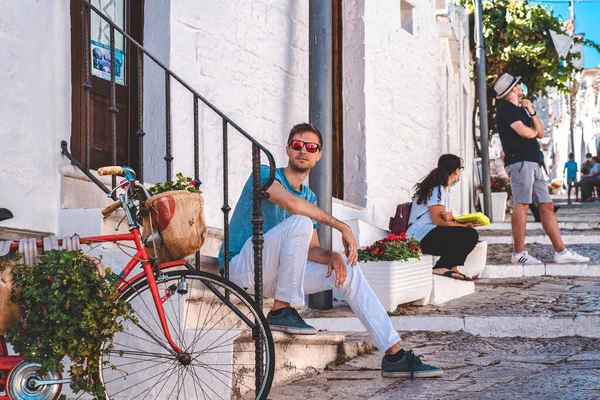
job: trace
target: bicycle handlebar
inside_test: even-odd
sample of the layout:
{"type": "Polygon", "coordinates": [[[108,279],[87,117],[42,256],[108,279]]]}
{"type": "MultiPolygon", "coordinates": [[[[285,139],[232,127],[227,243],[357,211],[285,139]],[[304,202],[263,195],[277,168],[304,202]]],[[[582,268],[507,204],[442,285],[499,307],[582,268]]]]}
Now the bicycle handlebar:
{"type": "Polygon", "coordinates": [[[109,166],[105,167],[102,167],[97,170],[98,174],[102,176],[105,175],[122,175],[123,173],[123,168],[120,166],[109,166]]]}
{"type": "Polygon", "coordinates": [[[119,200],[112,203],[112,204],[104,208],[102,211],[103,216],[107,216],[116,210],[121,207],[121,201],[119,200]]]}

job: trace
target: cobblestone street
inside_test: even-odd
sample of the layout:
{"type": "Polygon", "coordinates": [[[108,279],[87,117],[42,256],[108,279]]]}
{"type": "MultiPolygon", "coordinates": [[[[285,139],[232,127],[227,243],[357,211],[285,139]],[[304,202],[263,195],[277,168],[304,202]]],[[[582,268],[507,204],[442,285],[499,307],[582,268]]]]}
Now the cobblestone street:
{"type": "MultiPolygon", "coordinates": [[[[512,246],[510,221],[479,229],[480,238],[489,238],[485,279],[476,280],[475,293],[437,305],[420,306],[409,304],[401,305],[392,315],[393,324],[402,332],[403,346],[424,357],[424,362],[442,367],[446,373],[439,379],[398,380],[382,378],[380,374],[381,353],[377,351],[331,368],[324,373],[273,389],[271,399],[496,399],[507,398],[530,399],[600,399],[600,341],[598,331],[600,319],[600,203],[564,206],[557,215],[567,247],[591,258],[587,264],[554,264],[554,249],[539,240],[546,237],[540,223],[528,222],[527,237],[536,241],[526,243],[526,250],[544,263],[538,266],[511,265],[512,246]]],[[[349,306],[343,302],[336,304],[333,310],[307,310],[302,315],[314,323],[327,320],[326,329],[333,330],[340,325],[352,330],[359,324],[349,306]]]]}
{"type": "Polygon", "coordinates": [[[317,376],[295,382],[273,390],[268,398],[280,400],[309,399],[451,399],[600,399],[600,342],[596,339],[573,337],[548,339],[498,338],[485,338],[462,333],[432,333],[419,332],[401,335],[405,348],[414,350],[417,355],[424,355],[424,361],[444,368],[444,377],[436,379],[396,380],[383,378],[380,374],[381,353],[376,352],[367,356],[360,357],[317,376]]]}

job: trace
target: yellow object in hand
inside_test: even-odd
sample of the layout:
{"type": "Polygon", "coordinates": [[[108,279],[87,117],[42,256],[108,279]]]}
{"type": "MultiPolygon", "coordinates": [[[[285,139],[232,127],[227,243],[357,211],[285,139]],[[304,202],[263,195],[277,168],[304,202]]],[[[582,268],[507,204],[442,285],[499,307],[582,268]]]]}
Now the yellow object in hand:
{"type": "Polygon", "coordinates": [[[480,212],[465,214],[464,214],[457,216],[454,217],[455,221],[461,223],[474,223],[479,224],[484,226],[490,224],[490,221],[488,217],[484,214],[480,212]]]}

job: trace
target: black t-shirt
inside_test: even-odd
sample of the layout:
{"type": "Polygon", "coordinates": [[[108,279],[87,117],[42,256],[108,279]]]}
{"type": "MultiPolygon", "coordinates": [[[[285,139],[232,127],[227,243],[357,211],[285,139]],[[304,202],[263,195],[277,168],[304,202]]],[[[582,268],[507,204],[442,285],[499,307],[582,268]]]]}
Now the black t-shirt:
{"type": "Polygon", "coordinates": [[[510,125],[517,121],[522,121],[527,127],[533,127],[532,119],[523,108],[519,107],[508,101],[501,101],[496,110],[496,127],[499,134],[505,156],[505,166],[523,161],[528,161],[540,163],[540,147],[536,138],[525,138],[519,135],[510,125]]]}

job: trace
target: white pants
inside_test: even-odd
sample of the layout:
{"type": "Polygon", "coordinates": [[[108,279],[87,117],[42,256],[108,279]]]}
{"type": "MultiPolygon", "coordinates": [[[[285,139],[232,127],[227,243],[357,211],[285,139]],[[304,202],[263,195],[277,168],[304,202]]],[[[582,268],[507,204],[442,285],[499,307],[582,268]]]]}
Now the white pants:
{"type": "MultiPolygon", "coordinates": [[[[304,295],[335,289],[335,271],[329,278],[325,277],[329,268],[325,265],[307,261],[308,249],[313,233],[312,221],[306,216],[291,216],[264,234],[263,261],[263,296],[294,304],[304,304],[304,295]]],[[[341,288],[347,302],[370,334],[379,350],[385,351],[400,340],[398,333],[394,330],[389,317],[368,283],[358,265],[352,267],[347,264],[347,277],[341,288]]],[[[248,238],[240,253],[230,260],[230,280],[253,293],[254,281],[254,258],[252,238],[248,238]]]]}

